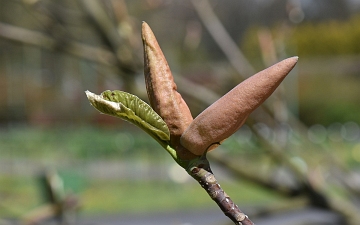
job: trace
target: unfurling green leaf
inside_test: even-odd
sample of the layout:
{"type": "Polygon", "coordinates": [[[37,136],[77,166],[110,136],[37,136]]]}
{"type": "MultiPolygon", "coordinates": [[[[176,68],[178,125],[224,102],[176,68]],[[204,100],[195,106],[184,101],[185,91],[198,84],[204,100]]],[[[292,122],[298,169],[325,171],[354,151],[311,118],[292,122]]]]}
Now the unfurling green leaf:
{"type": "Polygon", "coordinates": [[[122,119],[131,122],[145,131],[160,142],[170,140],[170,133],[168,128],[166,124],[158,114],[146,103],[140,99],[136,96],[125,92],[115,90],[115,91],[106,90],[101,95],[97,95],[90,92],[86,90],[86,94],[90,102],[96,109],[105,114],[121,118],[122,119]]]}

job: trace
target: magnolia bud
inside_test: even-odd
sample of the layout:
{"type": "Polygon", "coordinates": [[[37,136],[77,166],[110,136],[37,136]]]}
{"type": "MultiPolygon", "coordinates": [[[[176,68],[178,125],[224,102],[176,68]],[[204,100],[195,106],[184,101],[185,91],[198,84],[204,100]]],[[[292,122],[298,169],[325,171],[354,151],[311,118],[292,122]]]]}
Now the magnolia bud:
{"type": "MultiPolygon", "coordinates": [[[[142,27],[142,37],[144,48],[144,72],[147,91],[149,100],[152,107],[162,118],[168,126],[170,133],[170,142],[173,148],[177,149],[179,145],[181,135],[193,120],[190,110],[180,94],[177,92],[177,88],[168,64],[158,43],[152,31],[147,23],[143,22],[142,27]]],[[[190,159],[194,156],[189,152],[191,154],[190,159]]]]}
{"type": "Polygon", "coordinates": [[[250,77],[238,85],[210,106],[197,116],[181,136],[180,141],[181,144],[195,155],[201,155],[207,150],[211,150],[218,146],[222,141],[230,136],[238,130],[242,126],[249,115],[252,112],[270,96],[286,76],[293,68],[298,61],[298,57],[293,57],[284,60],[250,77]]]}

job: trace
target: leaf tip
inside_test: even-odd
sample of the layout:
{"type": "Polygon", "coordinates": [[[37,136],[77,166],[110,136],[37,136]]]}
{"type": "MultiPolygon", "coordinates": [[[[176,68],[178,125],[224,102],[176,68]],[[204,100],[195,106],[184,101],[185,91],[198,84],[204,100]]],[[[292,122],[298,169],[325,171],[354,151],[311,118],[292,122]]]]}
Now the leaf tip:
{"type": "Polygon", "coordinates": [[[93,93],[87,90],[86,92],[85,90],[85,93],[89,101],[92,103],[96,97],[96,94],[93,93]]]}
{"type": "Polygon", "coordinates": [[[89,95],[93,94],[88,90],[86,90],[85,93],[88,98],[89,96],[89,95]]]}

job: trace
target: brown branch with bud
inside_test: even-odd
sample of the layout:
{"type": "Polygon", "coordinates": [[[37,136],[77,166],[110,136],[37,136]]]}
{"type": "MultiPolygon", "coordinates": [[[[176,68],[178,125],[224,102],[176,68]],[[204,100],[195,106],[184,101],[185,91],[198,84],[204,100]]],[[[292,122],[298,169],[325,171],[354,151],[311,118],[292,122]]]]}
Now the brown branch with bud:
{"type": "Polygon", "coordinates": [[[293,57],[282,61],[258,73],[241,83],[206,109],[193,120],[190,110],[181,96],[177,91],[177,87],[174,82],[173,77],[168,64],[154,35],[149,26],[143,21],[142,28],[142,38],[144,46],[144,71],[147,91],[151,106],[160,116],[164,120],[168,127],[170,132],[170,147],[176,151],[178,162],[207,192],[212,199],[217,203],[226,216],[227,216],[236,224],[250,225],[254,223],[246,216],[223,190],[220,186],[210,168],[210,164],[206,158],[207,151],[212,150],[242,126],[249,115],[253,111],[268,98],[297,63],[298,57],[293,57]]]}

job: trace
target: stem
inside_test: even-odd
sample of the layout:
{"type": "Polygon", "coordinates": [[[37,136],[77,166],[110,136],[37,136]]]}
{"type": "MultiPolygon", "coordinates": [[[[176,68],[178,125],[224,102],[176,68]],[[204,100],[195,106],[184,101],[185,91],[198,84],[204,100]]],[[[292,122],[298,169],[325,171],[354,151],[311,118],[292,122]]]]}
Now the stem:
{"type": "Polygon", "coordinates": [[[193,178],[199,182],[199,183],[205,190],[208,194],[218,205],[225,215],[231,219],[235,224],[240,225],[255,225],[238,207],[231,199],[230,196],[225,193],[216,179],[210,167],[209,161],[207,160],[205,154],[192,162],[188,168],[187,171],[193,178]]]}

